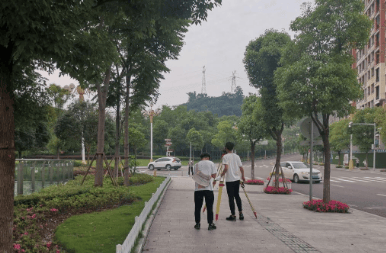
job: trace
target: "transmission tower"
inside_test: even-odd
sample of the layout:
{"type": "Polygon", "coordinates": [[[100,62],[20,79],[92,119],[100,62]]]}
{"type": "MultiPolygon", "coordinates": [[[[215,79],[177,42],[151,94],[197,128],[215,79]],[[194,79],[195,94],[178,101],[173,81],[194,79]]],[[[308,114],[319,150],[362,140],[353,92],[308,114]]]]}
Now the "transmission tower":
{"type": "Polygon", "coordinates": [[[232,80],[231,89],[231,93],[234,93],[236,89],[236,71],[233,71],[232,74],[232,80]]]}
{"type": "Polygon", "coordinates": [[[206,89],[206,83],[205,76],[205,72],[206,70],[204,65],[203,67],[203,72],[202,70],[203,75],[202,80],[202,85],[201,94],[207,94],[206,89]]]}

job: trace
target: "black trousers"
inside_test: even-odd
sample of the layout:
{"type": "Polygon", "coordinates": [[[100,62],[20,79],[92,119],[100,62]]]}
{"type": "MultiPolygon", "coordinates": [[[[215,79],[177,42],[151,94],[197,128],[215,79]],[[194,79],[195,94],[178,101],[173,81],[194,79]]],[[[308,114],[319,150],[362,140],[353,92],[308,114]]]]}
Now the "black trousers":
{"type": "Polygon", "coordinates": [[[242,210],[242,206],[241,199],[239,195],[240,184],[240,180],[236,181],[230,182],[226,182],[226,187],[229,201],[229,205],[230,209],[232,215],[235,215],[235,205],[234,201],[236,200],[236,202],[239,212],[243,211],[242,210]]]}
{"type": "Polygon", "coordinates": [[[194,211],[195,217],[195,221],[196,223],[200,223],[201,217],[201,210],[203,203],[203,199],[205,198],[208,225],[213,223],[213,210],[214,196],[213,191],[208,190],[204,190],[202,191],[196,191],[194,192],[195,212],[194,211]]]}
{"type": "Polygon", "coordinates": [[[190,167],[189,165],[188,170],[188,175],[192,174],[193,176],[193,167],[190,167]]]}

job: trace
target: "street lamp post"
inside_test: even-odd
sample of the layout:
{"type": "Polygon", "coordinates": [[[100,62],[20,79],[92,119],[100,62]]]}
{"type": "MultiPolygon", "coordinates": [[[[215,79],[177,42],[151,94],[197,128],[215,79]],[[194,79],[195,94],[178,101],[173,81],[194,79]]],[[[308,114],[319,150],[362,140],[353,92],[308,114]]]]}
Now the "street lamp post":
{"type": "MultiPolygon", "coordinates": [[[[374,126],[374,143],[372,148],[373,150],[373,169],[375,172],[376,156],[376,123],[356,123],[350,122],[349,125],[349,127],[352,127],[352,125],[369,125],[374,126]]],[[[351,150],[350,153],[350,159],[352,159],[352,155],[351,150]]],[[[351,146],[350,150],[353,148],[351,146]]],[[[352,163],[352,160],[349,161],[352,163]]]]}
{"type": "Polygon", "coordinates": [[[152,109],[153,105],[152,103],[149,111],[145,111],[144,114],[148,116],[149,116],[150,120],[150,162],[154,161],[153,160],[153,117],[159,114],[160,112],[160,110],[158,109],[154,110],[152,109]]]}

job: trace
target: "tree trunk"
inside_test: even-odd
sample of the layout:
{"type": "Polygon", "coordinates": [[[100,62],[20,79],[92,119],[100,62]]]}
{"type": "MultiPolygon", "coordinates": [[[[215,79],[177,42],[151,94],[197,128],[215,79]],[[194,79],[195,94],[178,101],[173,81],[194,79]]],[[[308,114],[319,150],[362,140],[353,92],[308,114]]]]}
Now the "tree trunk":
{"type": "Polygon", "coordinates": [[[328,125],[327,128],[323,133],[322,136],[324,147],[324,156],[325,160],[324,167],[324,171],[323,190],[323,202],[327,204],[330,200],[330,158],[329,160],[330,154],[329,131],[328,127],[328,125]]]}
{"type": "Polygon", "coordinates": [[[341,159],[341,153],[342,152],[338,151],[338,164],[340,167],[341,163],[341,161],[340,163],[341,159]]]}
{"type": "Polygon", "coordinates": [[[61,148],[57,147],[57,159],[60,159],[60,149],[61,148]]]}
{"type": "Polygon", "coordinates": [[[254,180],[255,178],[254,166],[255,160],[255,142],[253,141],[251,141],[251,179],[254,180]]]}
{"type": "Polygon", "coordinates": [[[105,71],[105,77],[103,82],[103,86],[97,83],[98,101],[98,110],[99,114],[98,121],[97,147],[97,153],[96,172],[95,177],[94,186],[103,186],[103,177],[104,173],[103,164],[103,156],[105,140],[105,122],[106,112],[105,110],[106,106],[106,102],[109,85],[111,72],[111,66],[105,71]]]}
{"type": "Polygon", "coordinates": [[[131,75],[130,77],[128,72],[126,78],[126,92],[125,105],[124,126],[124,152],[125,166],[124,173],[124,184],[125,186],[129,186],[129,171],[130,173],[129,166],[129,120],[130,100],[129,102],[130,96],[130,81],[131,75]]]}
{"type": "Polygon", "coordinates": [[[15,128],[14,121],[14,112],[12,96],[7,90],[7,86],[5,82],[9,80],[8,78],[1,77],[0,82],[0,204],[0,252],[4,252],[9,253],[13,252],[13,219],[14,197],[15,151],[14,132],[15,128]]]}
{"type": "Polygon", "coordinates": [[[118,177],[119,156],[120,154],[120,142],[119,144],[120,138],[120,95],[118,95],[117,107],[116,114],[116,124],[115,143],[115,156],[114,173],[114,177],[118,177]]]}
{"type": "Polygon", "coordinates": [[[279,186],[279,181],[280,165],[280,161],[282,148],[281,131],[276,131],[277,141],[276,139],[277,151],[276,159],[275,170],[275,187],[278,188],[279,186]]]}

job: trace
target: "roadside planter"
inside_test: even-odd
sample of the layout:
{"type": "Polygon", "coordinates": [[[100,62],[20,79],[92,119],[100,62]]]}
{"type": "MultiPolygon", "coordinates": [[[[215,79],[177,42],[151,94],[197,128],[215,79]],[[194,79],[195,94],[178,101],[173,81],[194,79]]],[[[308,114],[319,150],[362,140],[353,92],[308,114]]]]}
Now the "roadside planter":
{"type": "Polygon", "coordinates": [[[289,189],[284,187],[279,187],[277,188],[272,186],[268,186],[264,188],[264,192],[268,194],[291,194],[292,190],[293,189],[289,189]]]}
{"type": "Polygon", "coordinates": [[[303,202],[303,208],[318,212],[333,212],[344,213],[348,213],[349,207],[347,204],[338,201],[332,200],[329,201],[329,203],[323,203],[323,200],[319,199],[320,200],[315,200],[303,202]]]}
{"type": "Polygon", "coordinates": [[[265,184],[264,181],[257,179],[253,179],[245,181],[245,184],[252,185],[263,185],[265,184]]]}
{"type": "MultiPolygon", "coordinates": [[[[267,179],[267,180],[264,185],[266,186],[264,187],[270,186],[275,187],[275,183],[276,181],[273,177],[271,181],[269,176],[267,179]],[[269,186],[268,184],[269,181],[269,186]]],[[[288,179],[285,179],[286,184],[288,189],[293,189],[291,188],[292,182],[292,181],[288,179]]],[[[279,185],[281,184],[282,186],[283,182],[283,179],[281,178],[279,178],[279,185]]]]}

